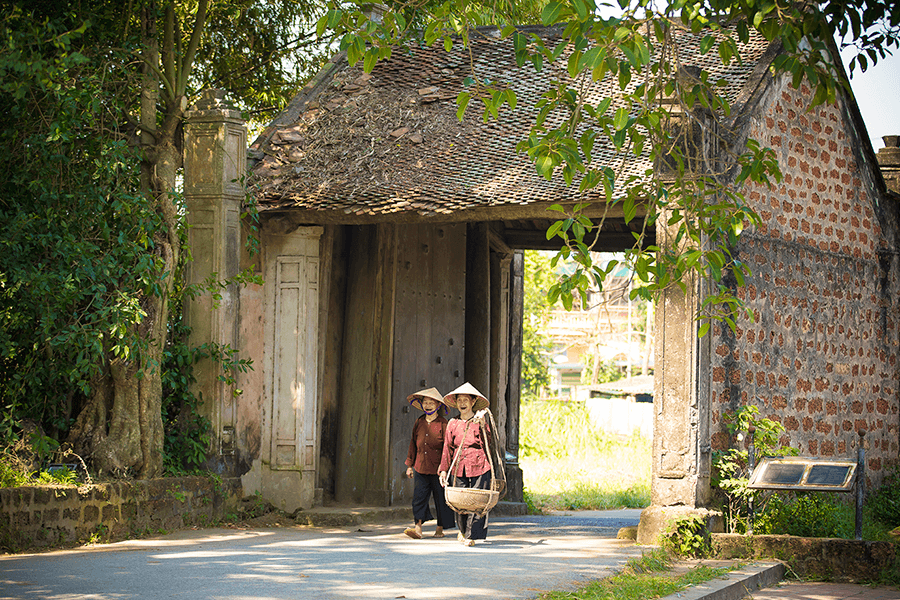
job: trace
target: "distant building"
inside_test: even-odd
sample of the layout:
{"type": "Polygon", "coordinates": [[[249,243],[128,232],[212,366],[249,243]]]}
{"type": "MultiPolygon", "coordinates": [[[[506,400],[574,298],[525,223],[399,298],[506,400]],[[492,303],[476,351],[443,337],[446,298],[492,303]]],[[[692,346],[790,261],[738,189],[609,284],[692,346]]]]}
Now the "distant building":
{"type": "MultiPolygon", "coordinates": [[[[642,310],[639,302],[629,300],[632,273],[623,265],[619,265],[606,280],[607,286],[603,291],[593,291],[588,294],[588,304],[585,308],[579,300],[571,312],[561,308],[551,311],[546,333],[555,345],[550,364],[551,395],[574,398],[576,388],[591,383],[591,373],[610,363],[624,376],[641,374],[646,355],[648,369],[652,369],[652,327],[647,327],[647,310],[642,310]],[[649,328],[650,347],[645,346],[645,335],[649,328]]],[[[614,258],[614,254],[603,254],[600,258],[601,265],[614,258]]]]}

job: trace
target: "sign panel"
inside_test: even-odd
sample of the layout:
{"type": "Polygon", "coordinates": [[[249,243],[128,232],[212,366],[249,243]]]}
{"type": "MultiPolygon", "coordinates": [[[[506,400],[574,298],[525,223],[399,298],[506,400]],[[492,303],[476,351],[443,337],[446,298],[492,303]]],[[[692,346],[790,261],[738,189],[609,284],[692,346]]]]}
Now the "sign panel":
{"type": "Polygon", "coordinates": [[[857,463],[855,461],[822,459],[809,457],[769,457],[761,459],[751,475],[748,487],[755,489],[795,490],[800,491],[829,491],[850,492],[855,479],[857,463]]]}

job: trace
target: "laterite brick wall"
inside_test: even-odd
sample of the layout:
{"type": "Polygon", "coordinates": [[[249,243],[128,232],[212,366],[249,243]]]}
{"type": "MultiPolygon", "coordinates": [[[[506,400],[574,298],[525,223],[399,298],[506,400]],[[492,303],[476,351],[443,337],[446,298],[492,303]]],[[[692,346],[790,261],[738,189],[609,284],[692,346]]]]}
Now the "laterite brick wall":
{"type": "Polygon", "coordinates": [[[79,487],[35,486],[0,489],[0,551],[15,551],[35,547],[70,544],[88,541],[93,535],[104,542],[142,534],[176,530],[194,524],[208,525],[217,522],[230,513],[238,513],[243,491],[239,478],[217,480],[201,477],[185,477],[85,485],[79,487]]]}
{"type": "Polygon", "coordinates": [[[748,199],[763,220],[759,227],[742,235],[736,256],[750,266],[753,275],[738,293],[756,317],[756,321],[742,320],[735,335],[727,327],[714,329],[711,350],[712,449],[725,449],[731,444],[722,416],[744,404],[757,404],[761,416],[778,421],[787,429],[782,441],[808,456],[857,458],[858,430],[865,430],[870,484],[878,485],[887,465],[898,458],[898,400],[900,393],[898,370],[898,309],[897,208],[894,200],[877,199],[859,144],[845,124],[849,119],[837,105],[805,111],[813,92],[805,85],[798,91],[785,84],[774,92],[763,118],[755,123],[750,136],[775,150],[785,179],[771,189],[759,185],[749,190],[748,199]]]}

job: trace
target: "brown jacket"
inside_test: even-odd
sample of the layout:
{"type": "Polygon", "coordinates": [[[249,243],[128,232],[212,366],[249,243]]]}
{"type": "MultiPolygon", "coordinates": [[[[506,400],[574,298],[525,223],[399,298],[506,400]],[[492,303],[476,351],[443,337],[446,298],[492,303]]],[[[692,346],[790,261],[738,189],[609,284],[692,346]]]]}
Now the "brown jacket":
{"type": "Polygon", "coordinates": [[[429,424],[426,420],[426,416],[422,415],[415,421],[408,452],[408,456],[405,462],[406,466],[411,467],[417,472],[424,475],[437,475],[444,445],[445,431],[448,425],[447,419],[439,415],[429,424]]]}

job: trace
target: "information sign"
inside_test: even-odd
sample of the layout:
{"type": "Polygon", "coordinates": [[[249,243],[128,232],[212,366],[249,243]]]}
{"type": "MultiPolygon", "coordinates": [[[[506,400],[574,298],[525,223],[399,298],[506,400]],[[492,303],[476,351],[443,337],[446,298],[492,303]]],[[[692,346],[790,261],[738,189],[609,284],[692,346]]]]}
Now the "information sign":
{"type": "Polygon", "coordinates": [[[809,457],[768,457],[762,459],[751,475],[748,487],[755,489],[763,489],[850,492],[853,485],[857,464],[853,461],[824,459],[809,457]]]}

